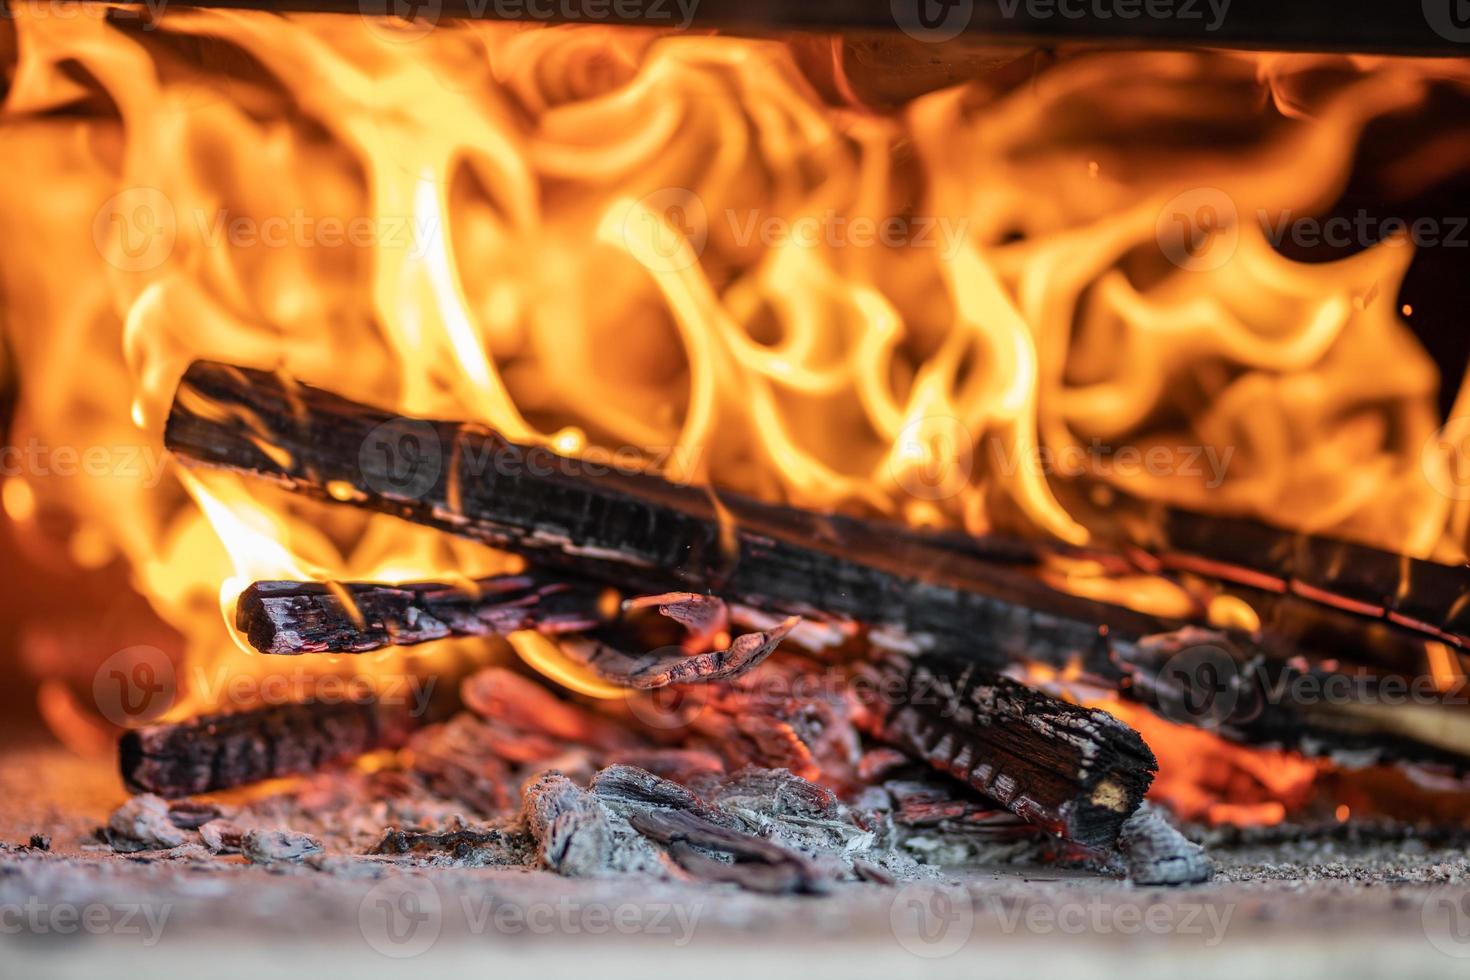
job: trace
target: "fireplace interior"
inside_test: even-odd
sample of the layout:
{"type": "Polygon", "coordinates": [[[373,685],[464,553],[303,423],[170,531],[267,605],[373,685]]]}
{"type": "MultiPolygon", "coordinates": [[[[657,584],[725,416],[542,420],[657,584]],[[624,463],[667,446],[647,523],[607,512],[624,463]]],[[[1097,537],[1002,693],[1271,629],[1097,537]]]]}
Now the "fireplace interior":
{"type": "Polygon", "coordinates": [[[348,970],[355,976],[619,973],[974,975],[1035,969],[1154,976],[1443,974],[1470,956],[1470,563],[1470,63],[1455,6],[1142,0],[760,4],[642,0],[418,4],[245,0],[190,6],[11,0],[0,19],[0,435],[0,739],[0,942],[19,976],[188,976],[348,970]]]}

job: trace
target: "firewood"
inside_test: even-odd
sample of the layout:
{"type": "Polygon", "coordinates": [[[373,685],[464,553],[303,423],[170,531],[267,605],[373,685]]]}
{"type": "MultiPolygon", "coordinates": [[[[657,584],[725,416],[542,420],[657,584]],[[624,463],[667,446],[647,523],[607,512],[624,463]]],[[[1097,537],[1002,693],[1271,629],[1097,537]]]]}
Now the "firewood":
{"type": "Polygon", "coordinates": [[[958,777],[1015,814],[1062,837],[1095,848],[1112,848],[1125,821],[1137,810],[1158,766],[1139,734],[1102,710],[1081,708],[961,660],[923,656],[909,668],[904,699],[881,723],[880,736],[938,769],[958,777]]]}
{"type": "Polygon", "coordinates": [[[1410,558],[1353,542],[1290,532],[1248,519],[1207,516],[1173,508],[1153,508],[1149,549],[1165,569],[1189,571],[1263,591],[1285,595],[1366,618],[1376,619],[1459,649],[1470,649],[1470,575],[1464,565],[1449,565],[1410,558]]]}
{"type": "MultiPolygon", "coordinates": [[[[1020,662],[1079,668],[1131,696],[1139,673],[1167,668],[1156,656],[1157,639],[1188,635],[1192,624],[1068,594],[1044,582],[1025,559],[1002,560],[986,547],[850,516],[811,513],[563,458],[542,447],[517,446],[483,427],[403,419],[275,374],[204,361],[186,371],[164,432],[166,445],[185,460],[260,475],[306,495],[386,513],[525,554],[541,567],[615,583],[634,592],[695,591],[719,596],[730,604],[782,615],[860,621],[872,628],[871,638],[912,658],[931,652],[963,659],[997,672],[1020,662]]],[[[1288,638],[1233,631],[1211,634],[1235,665],[1232,672],[1258,688],[1245,699],[1263,712],[1249,724],[1225,729],[1209,716],[1171,715],[1171,720],[1222,729],[1271,733],[1272,744],[1330,755],[1338,733],[1348,729],[1372,745],[1358,760],[1446,762],[1470,769],[1470,738],[1448,745],[1416,735],[1435,725],[1375,738],[1358,704],[1316,703],[1309,712],[1266,696],[1259,663],[1279,668],[1304,652],[1288,638]]],[[[1371,680],[1354,688],[1364,703],[1382,700],[1371,680]]],[[[1420,705],[1426,713],[1459,714],[1452,706],[1420,705]]]]}
{"type": "Polygon", "coordinates": [[[195,362],[181,383],[165,430],[165,445],[187,461],[252,473],[319,499],[386,513],[525,554],[542,567],[617,582],[642,592],[698,591],[782,614],[850,617],[894,630],[920,644],[964,650],[998,668],[1021,656],[1061,665],[1079,653],[1091,664],[1106,667],[1110,645],[1171,628],[1167,621],[1057,591],[1023,569],[978,559],[896,526],[837,515],[820,515],[722,493],[718,508],[704,489],[673,484],[654,475],[590,467],[539,447],[516,446],[481,426],[406,419],[270,373],[211,362],[195,362]]]}
{"type": "Polygon", "coordinates": [[[329,653],[364,653],[391,645],[406,646],[454,636],[504,635],[518,630],[534,629],[551,634],[590,629],[617,613],[617,593],[597,585],[533,575],[506,575],[477,580],[464,587],[435,583],[382,584],[263,581],[249,585],[237,603],[236,626],[259,652],[275,654],[329,653]]]}
{"type": "Polygon", "coordinates": [[[120,740],[120,758],[123,780],[130,790],[172,798],[232,788],[267,779],[308,773],[334,762],[347,760],[376,749],[402,747],[415,721],[406,707],[384,705],[371,701],[346,701],[338,703],[293,703],[228,714],[207,715],[179,724],[157,724],[126,732],[120,740]]]}

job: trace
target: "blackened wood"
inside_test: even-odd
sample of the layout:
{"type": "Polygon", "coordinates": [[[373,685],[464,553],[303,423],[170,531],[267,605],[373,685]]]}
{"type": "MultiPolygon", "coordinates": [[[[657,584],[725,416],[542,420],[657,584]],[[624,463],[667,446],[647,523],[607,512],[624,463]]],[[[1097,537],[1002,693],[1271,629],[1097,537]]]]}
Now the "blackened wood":
{"type": "Polygon", "coordinates": [[[821,893],[829,889],[827,880],[805,856],[764,839],[720,825],[690,810],[650,809],[629,815],[629,822],[639,833],[663,845],[682,868],[701,880],[734,883],[748,890],[774,894],[821,893]],[[712,857],[712,853],[726,856],[729,860],[712,857]]]}
{"type": "Polygon", "coordinates": [[[1016,815],[1063,838],[1094,848],[1112,848],[1125,821],[1138,809],[1158,767],[1155,758],[1138,733],[1102,710],[1082,708],[961,660],[924,656],[909,666],[904,698],[882,722],[882,737],[938,769],[960,778],[1016,815]]]}
{"type": "Polygon", "coordinates": [[[184,723],[152,725],[127,732],[120,739],[120,765],[125,784],[132,792],[148,792],[171,798],[227,789],[267,779],[313,772],[331,763],[347,760],[376,749],[400,747],[404,742],[414,722],[407,708],[368,701],[348,701],[337,703],[294,703],[229,714],[206,715],[184,723]]]}
{"type": "MultiPolygon", "coordinates": [[[[730,603],[785,615],[853,619],[875,627],[870,636],[909,655],[946,654],[998,671],[1021,661],[1079,667],[1092,676],[1121,686],[1143,671],[1162,669],[1153,638],[1184,635],[1192,624],[1071,595],[1048,586],[1024,561],[997,561],[925,534],[882,522],[817,514],[722,493],[717,508],[707,489],[677,485],[653,475],[602,469],[537,448],[516,445],[479,426],[405,419],[263,371],[198,361],[185,374],[166,427],[165,444],[187,460],[257,474],[306,495],[390,514],[525,554],[540,566],[613,582],[630,592],[696,591],[716,594],[730,603]]],[[[1374,734],[1354,706],[1320,701],[1306,712],[1259,694],[1260,717],[1232,730],[1269,731],[1286,747],[1326,755],[1344,729],[1371,743],[1374,734]]],[[[1289,638],[1219,632],[1216,640],[1238,664],[1237,674],[1257,682],[1256,664],[1282,665],[1302,652],[1289,638]]],[[[1470,743],[1448,747],[1399,732],[1372,749],[1374,761],[1416,760],[1470,765],[1470,743]]],[[[1364,696],[1379,701],[1370,681],[1364,696]]],[[[1196,723],[1188,714],[1170,720],[1196,723]]]]}
{"type": "Polygon", "coordinates": [[[747,633],[734,638],[726,648],[689,654],[680,647],[670,647],[636,655],[592,638],[570,638],[562,642],[562,650],[609,682],[633,689],[650,690],[673,685],[693,684],[735,679],[749,672],[766,660],[800,621],[798,617],[790,617],[770,630],[747,633]]]}
{"type": "Polygon", "coordinates": [[[962,650],[999,668],[1020,657],[1063,665],[1077,657],[1106,670],[1114,645],[1183,625],[1060,592],[1021,567],[983,560],[892,525],[836,515],[822,515],[721,494],[725,522],[705,489],[674,484],[651,474],[593,469],[542,448],[514,445],[484,428],[451,422],[408,420],[263,371],[196,361],[181,382],[166,428],[165,445],[187,460],[258,474],[306,495],[394,515],[528,555],[540,565],[625,583],[644,592],[696,590],[785,615],[844,616],[895,629],[916,644],[962,650]]]}
{"type": "Polygon", "coordinates": [[[1195,572],[1237,584],[1288,595],[1362,617],[1379,620],[1461,649],[1470,648],[1470,568],[1409,558],[1353,542],[1285,531],[1259,522],[1238,518],[1209,517],[1173,508],[1155,508],[1150,548],[1165,569],[1195,572]]]}
{"type": "Polygon", "coordinates": [[[237,602],[236,625],[256,650],[269,654],[362,653],[392,645],[405,646],[456,636],[502,635],[526,629],[557,633],[591,629],[617,612],[617,596],[605,587],[531,575],[508,575],[476,580],[466,588],[440,583],[377,584],[258,581],[247,588],[237,602]]]}

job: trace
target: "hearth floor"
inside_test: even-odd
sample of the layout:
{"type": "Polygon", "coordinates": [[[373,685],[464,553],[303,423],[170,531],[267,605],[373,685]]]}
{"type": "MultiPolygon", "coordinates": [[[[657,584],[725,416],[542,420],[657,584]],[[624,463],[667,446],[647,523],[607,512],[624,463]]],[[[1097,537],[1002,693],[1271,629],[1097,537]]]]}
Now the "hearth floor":
{"type": "Polygon", "coordinates": [[[178,977],[328,974],[361,980],[378,977],[533,976],[538,979],[685,974],[708,980],[730,977],[1002,977],[1126,975],[1133,978],[1289,976],[1445,976],[1470,971],[1470,918],[1440,899],[1461,899],[1470,889],[1470,860],[1463,844],[1363,840],[1337,833],[1255,835],[1211,847],[1220,872],[1212,884],[1185,889],[1138,888],[1113,879],[1033,865],[953,869],[944,881],[899,887],[843,883],[827,896],[767,897],[736,890],[641,879],[571,880],[545,873],[503,869],[422,869],[374,857],[348,857],[307,865],[253,866],[236,857],[123,855],[87,848],[91,831],[125,795],[106,760],[84,760],[50,748],[6,750],[0,770],[0,897],[0,975],[7,977],[178,977]],[[50,852],[17,849],[38,831],[52,835],[50,852]]]}

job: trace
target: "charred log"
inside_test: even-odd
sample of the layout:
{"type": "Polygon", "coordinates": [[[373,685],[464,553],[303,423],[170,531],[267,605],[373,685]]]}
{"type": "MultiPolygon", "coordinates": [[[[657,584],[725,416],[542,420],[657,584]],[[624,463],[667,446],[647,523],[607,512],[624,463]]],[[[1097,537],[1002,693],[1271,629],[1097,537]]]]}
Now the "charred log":
{"type": "Polygon", "coordinates": [[[928,657],[915,661],[908,674],[904,700],[883,720],[881,736],[935,767],[960,778],[1013,813],[1068,840],[1096,848],[1112,848],[1125,821],[1137,810],[1158,766],[1140,735],[1105,712],[1064,702],[1005,677],[953,659],[928,657]]]}
{"type": "Polygon", "coordinates": [[[204,716],[185,723],[152,725],[125,733],[120,742],[120,761],[124,782],[131,791],[153,793],[172,798],[226,789],[268,779],[313,772],[332,763],[347,760],[376,749],[401,747],[414,723],[405,707],[392,707],[369,701],[349,701],[340,703],[295,703],[236,713],[204,716]]]}
{"type": "MultiPolygon", "coordinates": [[[[541,449],[516,445],[481,427],[405,419],[260,371],[200,361],[189,368],[176,398],[165,433],[167,446],[188,460],[261,475],[304,494],[390,514],[526,554],[540,565],[646,592],[698,590],[763,612],[868,623],[873,640],[912,658],[934,652],[998,671],[1021,661],[1080,667],[1091,676],[1125,689],[1143,674],[1172,668],[1157,658],[1158,638],[1188,637],[1191,624],[1071,595],[1047,585],[1024,560],[1003,561],[921,532],[845,516],[816,514],[727,495],[716,504],[706,490],[673,484],[652,475],[601,469],[541,449]]],[[[1375,713],[1321,699],[1302,712],[1259,689],[1249,701],[1260,706],[1261,715],[1223,732],[1269,733],[1274,743],[1316,754],[1332,752],[1339,731],[1351,728],[1372,750],[1362,761],[1449,761],[1458,768],[1470,768],[1470,735],[1459,731],[1464,713],[1447,704],[1420,705],[1451,730],[1417,724],[1374,742],[1375,713]]],[[[1234,632],[1214,634],[1245,678],[1261,683],[1255,664],[1284,665],[1304,651],[1289,637],[1234,632]]],[[[1382,702],[1370,676],[1359,701],[1382,702]]],[[[1196,723],[1189,714],[1171,720],[1196,723]]]]}
{"type": "Polygon", "coordinates": [[[554,633],[591,629],[617,612],[617,596],[602,586],[531,575],[507,575],[477,580],[463,588],[441,583],[413,583],[398,585],[269,581],[252,583],[239,598],[235,624],[257,651],[274,654],[331,653],[363,653],[392,645],[405,646],[456,636],[504,635],[524,628],[554,633]]]}

